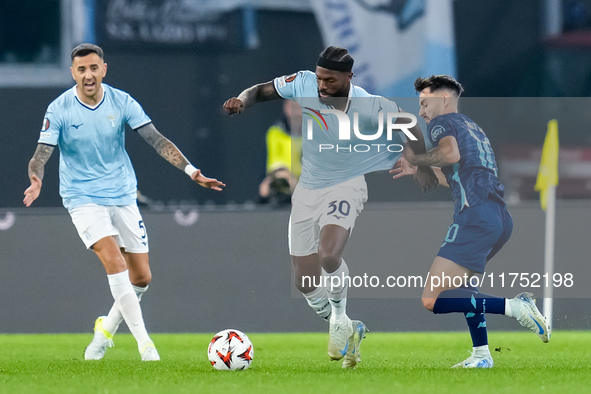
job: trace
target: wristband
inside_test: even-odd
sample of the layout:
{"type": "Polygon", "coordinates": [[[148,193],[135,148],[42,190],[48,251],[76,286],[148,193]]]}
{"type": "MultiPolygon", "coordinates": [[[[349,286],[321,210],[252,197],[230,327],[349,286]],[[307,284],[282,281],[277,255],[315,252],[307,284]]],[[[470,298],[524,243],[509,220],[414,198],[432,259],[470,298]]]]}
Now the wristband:
{"type": "Polygon", "coordinates": [[[190,178],[194,172],[198,169],[191,164],[189,164],[185,167],[184,171],[190,178]]]}

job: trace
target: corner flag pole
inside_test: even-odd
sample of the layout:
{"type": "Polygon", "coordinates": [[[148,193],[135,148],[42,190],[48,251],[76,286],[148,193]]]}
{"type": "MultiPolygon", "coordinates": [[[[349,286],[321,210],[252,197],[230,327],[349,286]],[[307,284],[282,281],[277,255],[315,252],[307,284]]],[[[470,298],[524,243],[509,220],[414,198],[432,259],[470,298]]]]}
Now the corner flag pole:
{"type": "Polygon", "coordinates": [[[553,288],[551,285],[554,272],[554,254],[555,232],[556,187],[558,183],[558,154],[559,150],[558,131],[558,123],[555,119],[548,122],[548,128],[543,147],[538,176],[536,181],[535,190],[540,192],[540,200],[542,208],[546,212],[545,235],[545,246],[544,269],[548,276],[548,284],[544,288],[544,298],[543,313],[547,320],[548,324],[552,327],[553,312],[553,288]]]}
{"type": "Polygon", "coordinates": [[[547,207],[546,212],[545,235],[544,272],[548,274],[548,285],[544,287],[544,296],[543,313],[547,320],[548,324],[552,327],[553,311],[553,291],[552,280],[554,272],[554,257],[555,235],[555,204],[556,186],[552,185],[547,188],[547,207]]]}

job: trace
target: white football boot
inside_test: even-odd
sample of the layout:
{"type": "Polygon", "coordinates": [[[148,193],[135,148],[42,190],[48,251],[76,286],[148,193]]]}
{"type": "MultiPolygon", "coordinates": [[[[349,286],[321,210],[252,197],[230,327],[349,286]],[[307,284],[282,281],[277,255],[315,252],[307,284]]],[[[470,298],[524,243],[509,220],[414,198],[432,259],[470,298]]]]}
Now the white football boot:
{"type": "Polygon", "coordinates": [[[101,316],[96,319],[94,327],[94,336],[92,342],[87,346],[85,350],[84,355],[85,360],[99,360],[103,358],[107,348],[115,346],[112,339],[114,337],[107,331],[103,327],[103,322],[106,316],[101,316]]]}
{"type": "Polygon", "coordinates": [[[532,293],[524,292],[519,294],[509,301],[514,312],[513,314],[521,325],[535,332],[541,340],[545,343],[549,342],[551,333],[550,332],[550,328],[545,318],[537,307],[532,293]],[[517,313],[515,313],[515,308],[517,309],[517,313]]]}
{"type": "Polygon", "coordinates": [[[460,367],[465,368],[491,368],[495,365],[492,358],[489,353],[489,355],[479,357],[472,354],[469,358],[453,366],[452,368],[456,368],[460,367]]]}
{"type": "Polygon", "coordinates": [[[144,346],[143,350],[140,351],[142,361],[160,361],[159,353],[158,352],[155,347],[153,343],[151,343],[151,342],[144,346]]]}
{"type": "Polygon", "coordinates": [[[329,329],[329,334],[328,355],[333,360],[339,360],[343,358],[348,351],[349,343],[349,339],[353,333],[352,321],[347,316],[345,324],[338,324],[331,319],[329,329]]]}
{"type": "Polygon", "coordinates": [[[352,331],[351,335],[348,340],[349,345],[342,364],[342,368],[355,369],[356,365],[361,361],[360,351],[360,347],[361,341],[365,338],[365,334],[369,331],[363,322],[356,320],[351,320],[352,331]]]}

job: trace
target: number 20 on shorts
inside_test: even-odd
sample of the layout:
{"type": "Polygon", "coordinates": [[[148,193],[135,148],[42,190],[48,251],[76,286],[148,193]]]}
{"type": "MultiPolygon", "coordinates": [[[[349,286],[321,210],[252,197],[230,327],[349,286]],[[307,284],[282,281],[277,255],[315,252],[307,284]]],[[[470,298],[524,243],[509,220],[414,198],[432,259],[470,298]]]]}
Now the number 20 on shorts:
{"type": "Polygon", "coordinates": [[[446,237],[443,244],[442,243],[442,247],[447,243],[452,243],[456,238],[459,229],[459,225],[455,223],[450,226],[446,235],[446,237]]]}

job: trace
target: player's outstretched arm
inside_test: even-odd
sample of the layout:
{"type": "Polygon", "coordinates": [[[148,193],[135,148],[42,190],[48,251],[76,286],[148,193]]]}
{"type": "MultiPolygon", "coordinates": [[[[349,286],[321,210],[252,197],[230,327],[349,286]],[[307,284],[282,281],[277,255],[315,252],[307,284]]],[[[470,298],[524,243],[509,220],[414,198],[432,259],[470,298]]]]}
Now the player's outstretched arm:
{"type": "Polygon", "coordinates": [[[414,166],[409,163],[403,155],[396,163],[389,173],[393,175],[393,179],[397,179],[405,176],[412,175],[418,181],[422,188],[422,191],[425,192],[431,189],[435,189],[438,185],[442,183],[441,179],[443,178],[444,185],[447,186],[445,182],[445,177],[438,168],[421,166],[421,167],[414,166]],[[441,176],[441,178],[437,173],[438,169],[441,176]]]}
{"type": "Polygon", "coordinates": [[[422,154],[416,154],[411,150],[405,150],[404,155],[410,164],[417,166],[427,166],[442,167],[451,165],[459,162],[460,158],[459,147],[458,149],[457,140],[452,136],[446,136],[440,140],[437,147],[426,153],[422,154]]]}
{"type": "MultiPolygon", "coordinates": [[[[418,125],[416,125],[411,128],[407,129],[412,133],[416,140],[408,139],[407,143],[407,147],[413,150],[414,154],[421,154],[426,152],[426,147],[424,137],[422,131],[418,125]]],[[[395,123],[406,123],[404,118],[399,118],[395,123]]],[[[407,112],[402,109],[400,107],[400,112],[407,112]]]]}
{"type": "Polygon", "coordinates": [[[201,174],[201,170],[197,169],[191,173],[191,179],[203,187],[212,189],[217,191],[221,191],[226,185],[218,180],[213,178],[209,178],[201,174]]]}
{"type": "Polygon", "coordinates": [[[402,156],[395,164],[393,168],[388,172],[393,175],[393,179],[397,179],[406,176],[410,175],[414,175],[418,167],[412,165],[402,156]]]}
{"type": "Polygon", "coordinates": [[[275,89],[272,81],[255,85],[241,92],[239,96],[228,99],[223,106],[224,111],[230,115],[240,114],[244,109],[253,105],[259,102],[274,100],[281,98],[275,89]]]}
{"type": "MultiPolygon", "coordinates": [[[[430,166],[419,165],[421,166],[415,166],[412,173],[421,186],[423,192],[426,192],[437,187],[439,183],[438,178],[431,168],[430,166]]],[[[405,147],[405,151],[412,150],[411,154],[421,154],[426,153],[426,147],[424,137],[421,129],[417,124],[411,128],[408,129],[417,140],[408,139],[405,147]]],[[[406,123],[404,118],[399,118],[396,123],[406,123]]],[[[399,176],[409,175],[410,174],[404,173],[399,176]]],[[[402,109],[400,107],[400,112],[407,112],[402,109]]],[[[397,169],[396,165],[393,169],[397,169]]]]}
{"type": "Polygon", "coordinates": [[[205,177],[200,170],[191,165],[191,164],[177,147],[169,140],[165,137],[150,123],[137,129],[138,134],[157,151],[160,156],[179,169],[187,173],[193,181],[204,187],[219,191],[221,191],[224,184],[216,179],[205,177]]]}
{"type": "Polygon", "coordinates": [[[26,207],[29,207],[38,197],[40,193],[42,185],[42,181],[44,174],[44,167],[56,147],[44,144],[38,144],[35,152],[32,158],[29,162],[28,169],[28,173],[31,183],[31,185],[25,190],[24,194],[25,196],[23,201],[26,207]]]}

